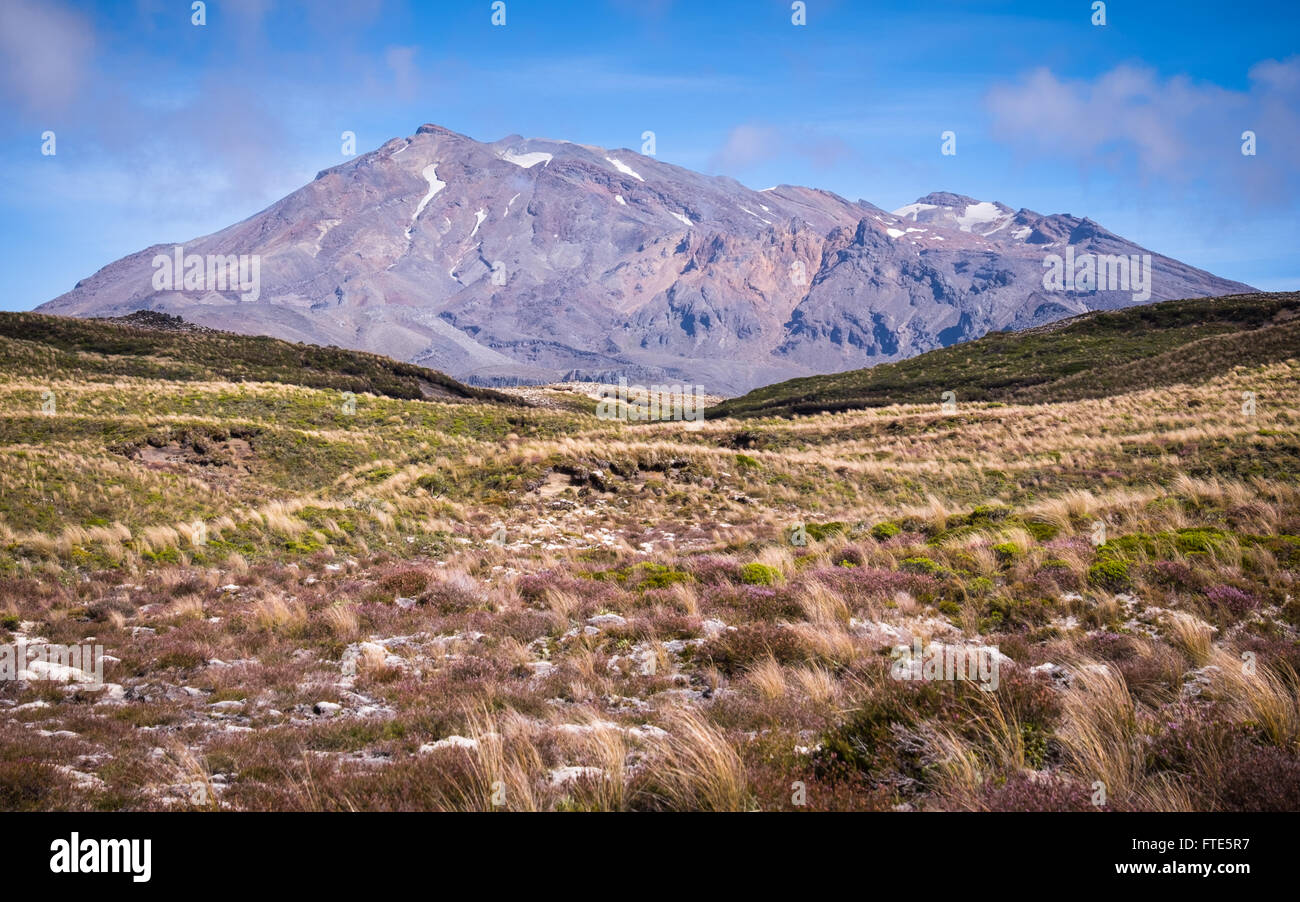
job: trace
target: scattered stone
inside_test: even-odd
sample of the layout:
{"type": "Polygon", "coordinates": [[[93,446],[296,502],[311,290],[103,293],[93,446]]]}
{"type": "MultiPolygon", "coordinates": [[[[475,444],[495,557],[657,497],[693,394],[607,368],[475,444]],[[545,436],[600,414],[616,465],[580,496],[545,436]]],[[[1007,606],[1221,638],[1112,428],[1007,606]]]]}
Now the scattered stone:
{"type": "Polygon", "coordinates": [[[469,750],[477,749],[479,745],[478,740],[458,735],[454,735],[429,743],[423,744],[418,751],[421,755],[449,748],[453,748],[469,750]]]}
{"type": "Polygon", "coordinates": [[[585,778],[592,779],[602,777],[606,774],[603,769],[597,767],[583,766],[566,766],[552,770],[550,774],[550,781],[552,786],[557,787],[585,778]]]}
{"type": "Polygon", "coordinates": [[[1043,676],[1051,680],[1053,684],[1060,688],[1068,688],[1073,680],[1073,674],[1063,666],[1050,662],[1046,662],[1028,669],[1030,673],[1039,676],[1043,676]]]}
{"type": "Polygon", "coordinates": [[[729,630],[735,630],[735,627],[730,627],[720,620],[714,619],[706,619],[701,624],[701,629],[707,638],[712,638],[716,637],[729,630]]]}
{"type": "Polygon", "coordinates": [[[1192,670],[1185,674],[1181,694],[1186,698],[1197,698],[1212,687],[1215,677],[1221,673],[1220,667],[1213,665],[1208,665],[1204,667],[1192,670]]]}

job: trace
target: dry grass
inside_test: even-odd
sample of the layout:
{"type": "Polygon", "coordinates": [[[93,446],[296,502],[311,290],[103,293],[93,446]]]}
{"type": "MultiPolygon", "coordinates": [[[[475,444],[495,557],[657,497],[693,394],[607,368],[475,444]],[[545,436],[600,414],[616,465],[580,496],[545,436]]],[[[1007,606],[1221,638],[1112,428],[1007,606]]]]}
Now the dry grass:
{"type": "Polygon", "coordinates": [[[288,601],[278,597],[262,598],[254,604],[252,610],[253,621],[259,629],[270,631],[281,631],[288,632],[303,628],[307,622],[307,613],[304,605],[297,601],[288,601]]]}
{"type": "Polygon", "coordinates": [[[1177,611],[1169,614],[1168,625],[1171,643],[1185,654],[1195,666],[1204,666],[1210,662],[1212,651],[1213,627],[1209,624],[1189,613],[1177,611]]]}
{"type": "Polygon", "coordinates": [[[739,754],[725,735],[694,711],[685,708],[672,711],[664,720],[668,735],[654,750],[648,786],[642,789],[653,798],[654,803],[670,810],[735,811],[749,810],[752,805],[745,769],[739,754]]]}
{"type": "Polygon", "coordinates": [[[1138,788],[1142,774],[1143,762],[1135,704],[1122,677],[1111,668],[1097,662],[1084,660],[1076,663],[1074,684],[1063,696],[1064,718],[1059,735],[1072,772],[1088,786],[1100,781],[1104,785],[1107,798],[1118,801],[1130,800],[1138,788]]]}

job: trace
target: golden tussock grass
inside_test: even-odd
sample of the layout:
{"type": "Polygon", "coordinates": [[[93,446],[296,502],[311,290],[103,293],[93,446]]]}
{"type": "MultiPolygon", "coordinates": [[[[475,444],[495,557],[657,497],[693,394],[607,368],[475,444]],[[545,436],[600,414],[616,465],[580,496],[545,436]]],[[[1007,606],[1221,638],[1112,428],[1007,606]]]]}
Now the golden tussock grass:
{"type": "Polygon", "coordinates": [[[1188,612],[1176,611],[1170,613],[1167,621],[1168,625],[1169,639],[1172,645],[1182,651],[1195,666],[1203,666],[1209,663],[1211,658],[1214,627],[1188,612]]]}
{"type": "Polygon", "coordinates": [[[743,760],[725,734],[690,708],[675,708],[663,719],[668,735],[656,741],[651,752],[653,765],[647,770],[648,784],[643,788],[659,806],[675,811],[744,811],[753,807],[743,760]]]}
{"type": "Polygon", "coordinates": [[[305,606],[301,601],[290,601],[277,597],[267,597],[254,602],[251,612],[254,624],[260,629],[268,631],[288,631],[300,629],[307,624],[307,614],[305,606]]]}
{"type": "Polygon", "coordinates": [[[1136,708],[1123,677],[1109,666],[1082,658],[1071,666],[1074,676],[1073,684],[1063,695],[1064,717],[1058,736],[1070,771],[1088,786],[1100,780],[1108,797],[1120,801],[1128,800],[1138,787],[1143,773],[1144,752],[1141,745],[1136,708]]]}
{"type": "Polygon", "coordinates": [[[1277,671],[1254,658],[1246,659],[1221,648],[1215,648],[1209,656],[1211,684],[1213,694],[1227,701],[1235,719],[1263,732],[1269,741],[1280,748],[1295,751],[1300,740],[1300,700],[1296,697],[1300,680],[1285,662],[1277,662],[1277,671]]]}
{"type": "Polygon", "coordinates": [[[788,689],[785,672],[781,665],[772,657],[768,656],[751,665],[745,676],[745,681],[757,694],[762,700],[770,702],[785,698],[788,689]]]}
{"type": "Polygon", "coordinates": [[[360,635],[360,619],[358,610],[355,605],[343,603],[336,603],[326,608],[322,615],[322,621],[334,636],[343,641],[351,642],[360,635]]]}

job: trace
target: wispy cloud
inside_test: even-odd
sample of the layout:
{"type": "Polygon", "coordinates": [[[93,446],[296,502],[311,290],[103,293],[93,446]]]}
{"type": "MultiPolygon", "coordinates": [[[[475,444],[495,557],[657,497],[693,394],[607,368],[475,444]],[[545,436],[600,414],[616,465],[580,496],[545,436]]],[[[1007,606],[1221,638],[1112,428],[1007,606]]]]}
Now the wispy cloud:
{"type": "Polygon", "coordinates": [[[849,144],[839,137],[825,137],[799,129],[747,123],[731,128],[723,144],[710,158],[709,165],[713,170],[730,174],[770,161],[790,157],[798,157],[810,162],[815,169],[828,169],[852,159],[857,154],[849,144]]]}
{"type": "Polygon", "coordinates": [[[1268,59],[1250,68],[1248,90],[1236,91],[1180,76],[1163,78],[1150,68],[1119,66],[1091,80],[1063,80],[1047,69],[1037,69],[1018,82],[995,85],[986,95],[995,135],[1025,150],[1047,153],[1082,166],[1105,166],[1113,173],[1136,179],[1160,179],[1175,183],[1194,183],[1236,194],[1249,205],[1294,204],[1300,184],[1300,159],[1294,151],[1300,140],[1300,56],[1280,61],[1268,59]],[[1257,155],[1242,156],[1242,133],[1251,130],[1257,135],[1257,155]]]}
{"type": "Polygon", "coordinates": [[[416,58],[419,48],[414,46],[390,46],[384,51],[385,62],[392,75],[394,91],[400,98],[407,99],[415,95],[420,81],[420,73],[416,58]]]}
{"type": "Polygon", "coordinates": [[[89,60],[96,43],[94,28],[89,20],[48,0],[5,0],[0,6],[0,90],[29,112],[47,112],[60,110],[75,99],[86,80],[89,60]]]}

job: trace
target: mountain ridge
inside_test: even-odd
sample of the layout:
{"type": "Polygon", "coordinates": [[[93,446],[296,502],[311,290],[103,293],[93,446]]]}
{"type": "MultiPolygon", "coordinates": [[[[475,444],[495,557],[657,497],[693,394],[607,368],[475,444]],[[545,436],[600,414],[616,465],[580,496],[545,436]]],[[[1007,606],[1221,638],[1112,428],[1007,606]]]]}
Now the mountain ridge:
{"type": "Polygon", "coordinates": [[[626,375],[630,380],[699,382],[718,394],[733,394],[794,376],[843,371],[902,358],[1005,328],[1022,328],[1093,309],[1112,309],[1134,303],[1129,291],[1051,292],[1042,287],[1043,253],[1074,247],[1081,253],[1152,254],[1152,300],[1231,293],[1246,287],[1143,249],[1083,217],[1041,214],[947,192],[933,192],[892,213],[821,189],[786,185],[755,191],[728,177],[703,175],[636,152],[513,135],[486,144],[431,123],[320,173],[311,182],[242,222],[183,243],[187,255],[257,255],[261,269],[260,291],[252,302],[206,285],[178,291],[154,288],[152,260],[176,245],[155,245],[108,265],[38,311],[74,316],[120,316],[142,309],[178,314],[199,325],[379,353],[440,370],[465,381],[486,384],[626,375]]]}

